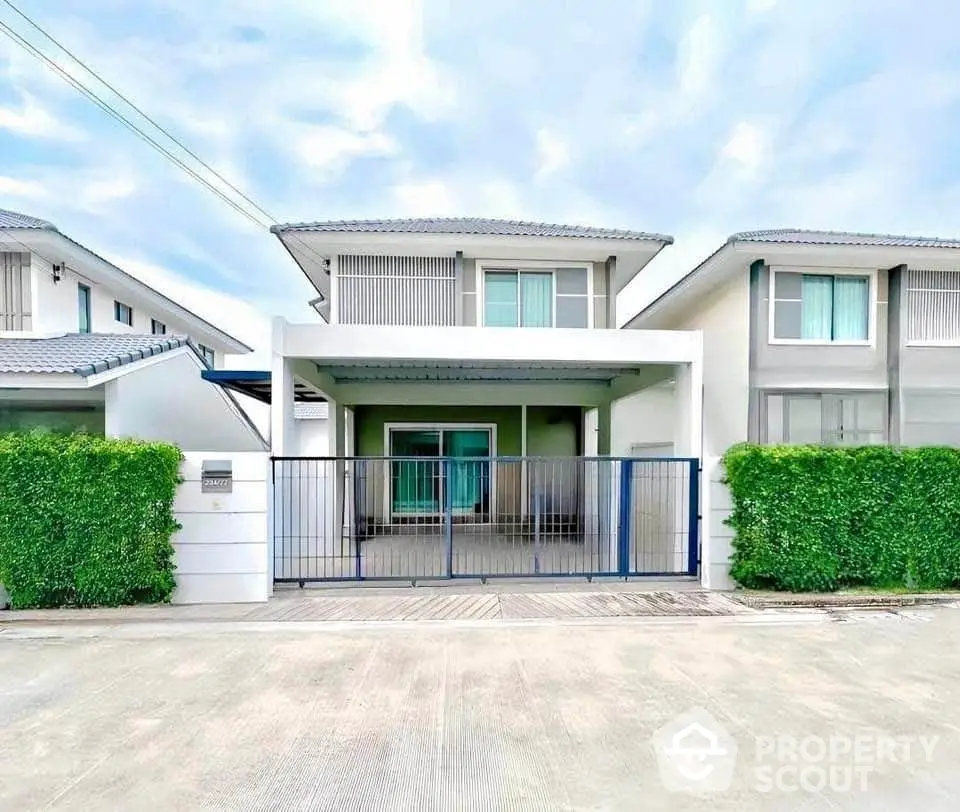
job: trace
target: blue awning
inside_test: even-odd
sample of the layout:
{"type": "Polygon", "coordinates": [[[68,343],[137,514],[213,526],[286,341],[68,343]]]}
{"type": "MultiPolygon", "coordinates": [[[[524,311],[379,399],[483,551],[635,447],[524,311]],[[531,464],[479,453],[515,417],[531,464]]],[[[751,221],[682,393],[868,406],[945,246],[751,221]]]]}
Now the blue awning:
{"type": "MultiPolygon", "coordinates": [[[[201,371],[201,375],[204,380],[235,392],[249,396],[267,404],[271,403],[271,372],[262,370],[236,370],[206,369],[201,371]]],[[[312,389],[300,383],[295,381],[294,386],[295,402],[325,402],[326,398],[312,389]]]]}

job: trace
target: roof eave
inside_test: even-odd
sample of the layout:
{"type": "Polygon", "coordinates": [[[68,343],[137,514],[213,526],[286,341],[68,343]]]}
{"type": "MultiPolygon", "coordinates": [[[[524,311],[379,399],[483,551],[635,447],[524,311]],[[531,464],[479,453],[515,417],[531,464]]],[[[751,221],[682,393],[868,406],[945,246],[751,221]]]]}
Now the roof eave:
{"type": "Polygon", "coordinates": [[[177,302],[171,299],[72,238],[64,234],[54,227],[49,229],[21,229],[25,232],[41,233],[51,235],[67,244],[70,248],[91,262],[100,265],[143,291],[145,295],[156,298],[174,313],[184,320],[196,322],[203,326],[204,331],[224,344],[235,354],[242,354],[253,352],[253,348],[195,313],[177,302]]]}

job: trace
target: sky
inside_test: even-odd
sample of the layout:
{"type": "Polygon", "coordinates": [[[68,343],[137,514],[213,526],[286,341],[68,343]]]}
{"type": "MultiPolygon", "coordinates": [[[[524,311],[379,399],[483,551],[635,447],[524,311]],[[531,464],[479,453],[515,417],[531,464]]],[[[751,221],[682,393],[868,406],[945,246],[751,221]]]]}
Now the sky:
{"type": "MultiPolygon", "coordinates": [[[[947,0],[574,0],[212,0],[197,4],[173,0],[15,0],[24,11],[279,221],[422,216],[482,216],[626,228],[672,234],[676,240],[620,295],[620,319],[627,318],[737,231],[781,226],[960,237],[960,4],[947,0]]],[[[316,318],[306,304],[313,290],[274,236],[249,222],[93,105],[32,56],[0,35],[0,206],[51,220],[64,232],[257,348],[233,367],[269,364],[269,319],[275,313],[303,322],[316,318]]],[[[83,74],[0,1],[0,18],[86,82],[83,74]]]]}

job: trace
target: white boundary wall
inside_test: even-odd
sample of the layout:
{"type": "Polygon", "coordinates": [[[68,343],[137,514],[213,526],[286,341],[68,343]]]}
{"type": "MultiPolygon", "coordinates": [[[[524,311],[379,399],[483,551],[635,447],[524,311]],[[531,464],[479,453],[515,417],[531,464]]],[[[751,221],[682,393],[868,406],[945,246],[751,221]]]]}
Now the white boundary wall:
{"type": "Polygon", "coordinates": [[[184,481],[179,487],[174,507],[175,517],[183,527],[174,537],[177,587],[173,597],[174,603],[218,603],[267,601],[271,588],[268,514],[269,454],[263,453],[187,452],[181,469],[184,481]],[[233,476],[233,493],[201,493],[201,463],[205,460],[232,460],[233,476]]]}

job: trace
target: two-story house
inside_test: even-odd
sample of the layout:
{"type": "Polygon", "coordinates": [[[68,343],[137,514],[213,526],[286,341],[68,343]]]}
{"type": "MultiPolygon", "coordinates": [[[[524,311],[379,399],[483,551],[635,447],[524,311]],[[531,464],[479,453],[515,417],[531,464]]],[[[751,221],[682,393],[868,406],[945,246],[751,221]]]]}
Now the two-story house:
{"type": "MultiPolygon", "coordinates": [[[[700,329],[704,337],[704,471],[705,495],[703,568],[707,585],[727,586],[731,530],[722,523],[729,513],[729,498],[716,463],[725,450],[736,442],[846,444],[959,445],[960,435],[960,241],[884,235],[794,230],[739,232],[626,324],[633,329],[700,329]]],[[[634,401],[638,416],[651,433],[643,438],[654,443],[663,432],[653,418],[670,392],[670,386],[640,394],[634,401]]]]}
{"type": "Polygon", "coordinates": [[[0,209],[0,430],[42,427],[171,441],[190,451],[263,451],[264,441],[231,394],[202,380],[201,371],[223,363],[225,355],[250,352],[246,345],[67,236],[46,220],[0,209]]]}
{"type": "Polygon", "coordinates": [[[328,401],[329,460],[278,460],[276,578],[291,580],[345,577],[450,577],[473,575],[696,573],[696,511],[689,512],[691,458],[700,457],[701,336],[696,331],[616,330],[616,295],[672,238],[624,230],[467,218],[305,223],[273,228],[317,292],[310,302],[329,323],[297,324],[275,321],[271,385],[273,454],[280,458],[300,455],[294,420],[294,389],[308,387],[328,401]],[[618,461],[597,462],[597,455],[619,458],[634,452],[637,433],[628,404],[634,393],[670,381],[669,436],[659,449],[669,459],[624,473],[618,461]],[[639,507],[634,495],[661,490],[660,508],[639,507]],[[625,523],[622,513],[631,501],[636,509],[625,523]]]}

